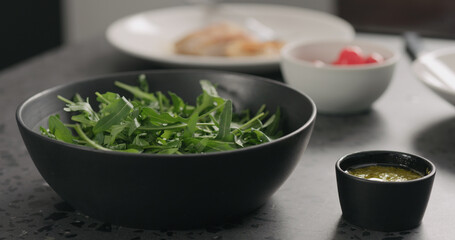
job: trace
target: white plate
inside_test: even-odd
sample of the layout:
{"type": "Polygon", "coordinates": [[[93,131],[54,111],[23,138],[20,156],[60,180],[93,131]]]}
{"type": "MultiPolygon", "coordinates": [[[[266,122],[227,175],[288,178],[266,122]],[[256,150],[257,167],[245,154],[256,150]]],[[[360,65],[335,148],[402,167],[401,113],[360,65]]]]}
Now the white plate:
{"type": "MultiPolygon", "coordinates": [[[[131,55],[173,67],[191,67],[241,71],[246,72],[260,72],[278,68],[279,56],[273,57],[243,57],[237,58],[215,57],[187,56],[174,53],[173,45],[178,39],[192,31],[201,28],[214,19],[208,19],[207,8],[199,5],[192,5],[153,10],[126,17],[115,22],[107,29],[106,35],[109,42],[117,48],[131,55]]],[[[267,4],[220,4],[215,12],[216,20],[224,20],[234,22],[242,25],[248,17],[252,17],[264,25],[272,29],[279,38],[286,42],[303,39],[311,40],[324,39],[353,39],[355,33],[352,26],[344,20],[329,14],[301,8],[267,4]]]]}
{"type": "Polygon", "coordinates": [[[412,65],[413,72],[414,72],[418,79],[441,97],[455,106],[455,48],[448,48],[446,49],[442,49],[424,54],[417,58],[412,65]]]}

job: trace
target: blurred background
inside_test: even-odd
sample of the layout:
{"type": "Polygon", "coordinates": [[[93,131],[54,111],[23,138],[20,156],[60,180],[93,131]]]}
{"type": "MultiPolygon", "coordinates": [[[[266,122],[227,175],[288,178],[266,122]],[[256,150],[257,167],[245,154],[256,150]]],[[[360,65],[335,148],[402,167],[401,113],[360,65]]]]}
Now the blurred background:
{"type": "MultiPolygon", "coordinates": [[[[108,25],[120,18],[135,13],[153,9],[194,3],[198,0],[90,0],[16,0],[0,2],[0,70],[18,63],[45,51],[66,44],[73,44],[93,38],[102,36],[108,25]]],[[[405,31],[414,31],[426,36],[448,38],[455,38],[455,1],[451,0],[385,0],[377,1],[355,0],[252,0],[237,1],[227,0],[223,2],[247,2],[280,4],[303,7],[337,15],[352,23],[357,32],[377,32],[395,34],[400,34],[405,31]]]]}

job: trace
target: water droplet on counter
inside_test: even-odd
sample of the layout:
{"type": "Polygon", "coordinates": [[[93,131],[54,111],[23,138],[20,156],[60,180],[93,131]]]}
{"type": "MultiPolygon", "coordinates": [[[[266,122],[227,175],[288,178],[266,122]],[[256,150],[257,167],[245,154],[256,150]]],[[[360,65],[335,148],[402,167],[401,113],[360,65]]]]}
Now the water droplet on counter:
{"type": "Polygon", "coordinates": [[[73,222],[71,222],[71,225],[81,228],[85,223],[82,221],[77,220],[73,222]]]}
{"type": "Polygon", "coordinates": [[[72,238],[77,236],[77,234],[73,233],[70,232],[70,231],[66,231],[63,233],[63,237],[64,236],[67,238],[72,238]]]}

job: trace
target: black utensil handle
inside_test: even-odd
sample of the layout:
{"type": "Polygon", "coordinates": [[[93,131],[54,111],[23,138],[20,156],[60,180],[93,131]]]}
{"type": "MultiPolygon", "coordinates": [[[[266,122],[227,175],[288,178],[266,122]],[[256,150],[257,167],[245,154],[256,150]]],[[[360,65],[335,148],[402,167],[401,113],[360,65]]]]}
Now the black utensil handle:
{"type": "Polygon", "coordinates": [[[405,43],[406,52],[412,61],[413,61],[417,58],[419,53],[421,52],[422,46],[422,42],[421,38],[418,33],[412,32],[405,32],[403,35],[405,43]]]}

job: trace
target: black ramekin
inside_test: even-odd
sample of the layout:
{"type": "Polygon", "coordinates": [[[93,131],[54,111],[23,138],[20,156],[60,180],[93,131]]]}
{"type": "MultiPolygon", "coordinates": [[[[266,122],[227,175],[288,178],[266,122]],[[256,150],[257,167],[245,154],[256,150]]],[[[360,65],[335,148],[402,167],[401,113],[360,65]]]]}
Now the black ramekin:
{"type": "Polygon", "coordinates": [[[344,220],[358,226],[372,230],[385,231],[399,231],[414,228],[420,225],[429,199],[435,175],[436,169],[434,165],[428,160],[422,157],[402,152],[388,151],[365,151],[347,155],[343,157],[336,162],[336,174],[339,198],[344,220]],[[425,175],[418,179],[401,182],[384,182],[365,179],[354,176],[345,171],[349,168],[364,164],[393,165],[398,165],[413,169],[425,175]]]}

